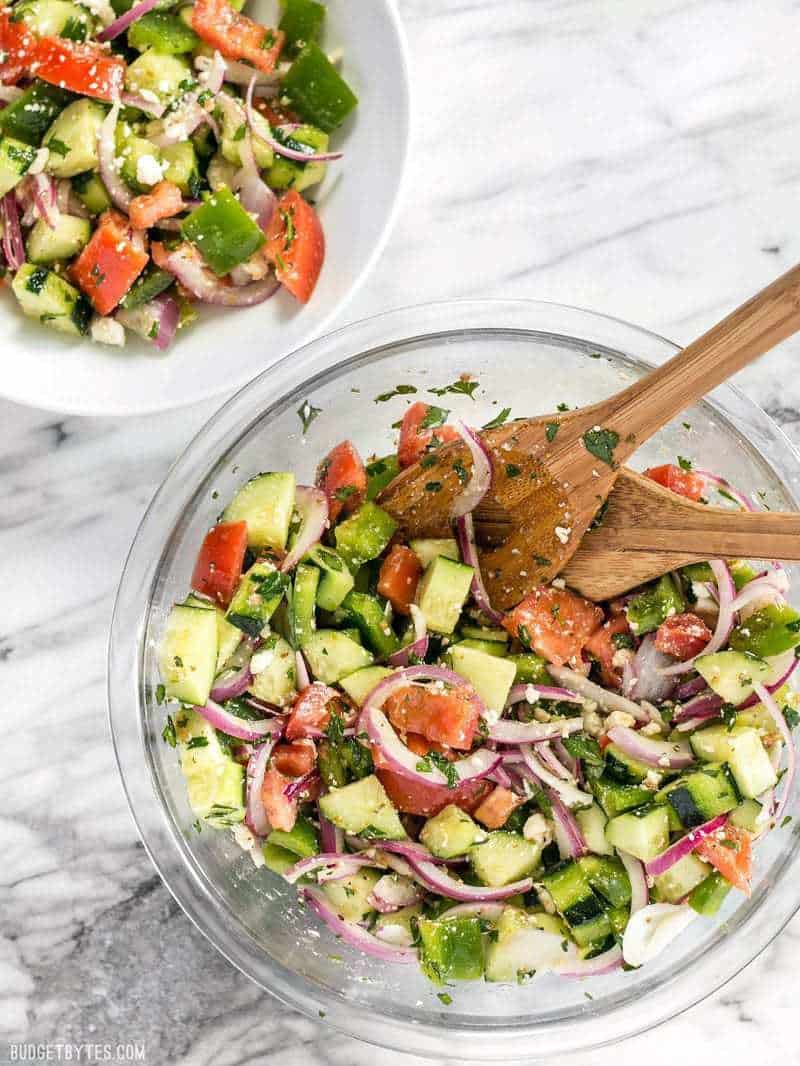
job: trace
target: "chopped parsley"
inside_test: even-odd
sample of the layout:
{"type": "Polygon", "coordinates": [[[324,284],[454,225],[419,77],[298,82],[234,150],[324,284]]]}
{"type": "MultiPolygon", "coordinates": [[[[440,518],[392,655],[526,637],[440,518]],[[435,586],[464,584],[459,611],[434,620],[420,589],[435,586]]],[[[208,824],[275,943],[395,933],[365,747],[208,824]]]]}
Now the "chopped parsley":
{"type": "Polygon", "coordinates": [[[475,400],[475,392],[479,386],[479,382],[467,379],[460,379],[450,384],[439,388],[432,388],[427,391],[439,396],[449,393],[466,395],[475,400]]]}
{"type": "Polygon", "coordinates": [[[562,402],[557,405],[557,411],[562,412],[567,412],[569,409],[569,404],[562,402]]]}
{"type": "Polygon", "coordinates": [[[505,423],[511,413],[511,408],[503,408],[500,413],[482,427],[485,430],[490,430],[499,427],[505,423]]]}
{"type": "Polygon", "coordinates": [[[507,478],[516,478],[521,474],[522,470],[520,466],[510,463],[505,466],[507,478]]]}
{"type": "Polygon", "coordinates": [[[162,684],[158,684],[155,691],[155,696],[157,704],[159,705],[163,704],[165,699],[166,693],[165,686],[162,684]]]}
{"type": "Polygon", "coordinates": [[[790,730],[795,729],[800,721],[800,715],[797,710],[786,705],[783,709],[783,714],[786,722],[790,730]]]}
{"type": "Polygon", "coordinates": [[[307,399],[297,410],[297,414],[301,421],[303,433],[306,434],[311,424],[321,412],[321,408],[314,407],[307,399]]]}
{"type": "Polygon", "coordinates": [[[560,427],[559,422],[550,422],[546,424],[545,431],[545,435],[548,442],[552,442],[555,438],[560,427]]]}
{"type": "Polygon", "coordinates": [[[598,427],[595,427],[585,432],[582,439],[587,451],[601,461],[605,463],[613,469],[616,465],[613,454],[615,449],[619,442],[619,436],[615,431],[598,427]]]}
{"type": "Polygon", "coordinates": [[[428,469],[438,464],[439,460],[437,455],[433,454],[425,454],[420,461],[420,467],[423,469],[428,469]]]}
{"type": "Polygon", "coordinates": [[[204,736],[195,736],[190,739],[187,744],[187,749],[191,749],[200,748],[208,746],[208,738],[204,736]]]}
{"type": "Polygon", "coordinates": [[[386,402],[399,395],[407,395],[416,393],[417,389],[414,385],[406,384],[397,385],[393,390],[378,395],[375,399],[376,403],[386,402]]]}
{"type": "Polygon", "coordinates": [[[443,424],[449,414],[449,411],[434,405],[430,405],[419,425],[419,428],[424,429],[437,427],[443,424]]]}
{"type": "Polygon", "coordinates": [[[357,493],[358,490],[356,486],[352,485],[346,485],[338,488],[334,491],[334,497],[338,500],[343,502],[347,500],[352,496],[357,493]]]}
{"type": "Polygon", "coordinates": [[[732,731],[736,723],[737,714],[736,705],[729,703],[723,703],[720,709],[720,715],[725,725],[728,732],[732,731]]]}
{"type": "Polygon", "coordinates": [[[243,122],[235,131],[232,138],[233,141],[236,142],[243,140],[246,135],[247,131],[247,125],[243,122]]]}
{"type": "Polygon", "coordinates": [[[442,483],[438,481],[430,481],[425,484],[425,491],[427,492],[436,493],[440,491],[442,487],[442,483]]]}
{"type": "Polygon", "coordinates": [[[451,996],[445,992],[437,992],[437,998],[446,1006],[451,1005],[453,1001],[451,996]]]}
{"type": "Polygon", "coordinates": [[[417,771],[423,773],[432,773],[434,769],[438,769],[445,777],[448,789],[454,789],[459,784],[459,777],[454,765],[451,763],[439,752],[431,751],[417,762],[416,767],[417,771]]]}
{"type": "Polygon", "coordinates": [[[57,154],[63,158],[71,151],[70,147],[60,140],[56,138],[52,138],[46,145],[50,152],[57,154]]]}
{"type": "Polygon", "coordinates": [[[469,473],[460,461],[456,460],[453,464],[453,468],[458,478],[459,482],[463,485],[469,480],[469,473]]]}
{"type": "Polygon", "coordinates": [[[615,648],[620,649],[634,649],[634,644],[633,638],[630,633],[623,632],[612,634],[612,643],[615,648]]]}
{"type": "Polygon", "coordinates": [[[537,566],[546,567],[551,565],[551,561],[549,558],[536,554],[532,557],[537,566]]]}
{"type": "Polygon", "coordinates": [[[677,458],[679,467],[685,471],[691,471],[693,467],[693,463],[692,460],[678,454],[677,458]]]}
{"type": "Polygon", "coordinates": [[[177,739],[174,720],[171,715],[168,715],[162,731],[162,738],[170,747],[175,748],[177,743],[177,739]]]}

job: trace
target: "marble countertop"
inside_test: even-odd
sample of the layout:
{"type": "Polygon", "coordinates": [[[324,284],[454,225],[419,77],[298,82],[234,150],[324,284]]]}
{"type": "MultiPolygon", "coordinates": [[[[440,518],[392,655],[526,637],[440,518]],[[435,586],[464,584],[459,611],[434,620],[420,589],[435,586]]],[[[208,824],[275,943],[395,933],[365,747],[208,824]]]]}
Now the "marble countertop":
{"type": "MultiPolygon", "coordinates": [[[[416,132],[405,205],[382,260],[341,322],[407,303],[456,296],[519,296],[564,302],[605,311],[685,342],[800,257],[800,68],[797,63],[798,7],[794,0],[655,0],[638,4],[577,0],[402,0],[416,82],[416,132]]],[[[5,694],[0,817],[0,1061],[6,1040],[144,1042],[147,1062],[183,1066],[407,1064],[405,1055],[377,1051],[282,1009],[230,967],[189,924],[160,882],[135,835],[115,769],[106,720],[104,684],[107,633],[116,583],[139,518],[173,458],[213,410],[215,403],[152,419],[64,419],[0,402],[1,586],[7,606],[0,628],[0,666],[5,694]]],[[[690,1044],[695,1061],[777,1064],[796,1060],[795,1014],[800,918],[774,946],[705,1005],[622,1047],[582,1056],[584,1066],[641,1062],[672,1066],[690,1044]]],[[[800,381],[791,364],[800,354],[796,339],[741,376],[741,384],[800,445],[800,381]]]]}

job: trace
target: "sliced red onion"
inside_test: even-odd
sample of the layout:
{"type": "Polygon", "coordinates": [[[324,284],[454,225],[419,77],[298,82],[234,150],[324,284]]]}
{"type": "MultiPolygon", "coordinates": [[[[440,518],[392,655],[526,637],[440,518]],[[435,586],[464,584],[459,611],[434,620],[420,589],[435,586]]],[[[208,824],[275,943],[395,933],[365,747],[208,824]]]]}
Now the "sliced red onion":
{"type": "Polygon", "coordinates": [[[295,509],[299,515],[301,523],[295,542],[280,565],[281,572],[287,572],[293,569],[313,546],[318,543],[327,528],[329,511],[327,496],[320,489],[297,485],[295,492],[295,509]]]}
{"type": "Polygon", "coordinates": [[[216,680],[210,694],[212,700],[216,702],[222,702],[239,697],[246,691],[253,679],[248,665],[244,665],[235,671],[220,675],[216,680]]]}
{"type": "Polygon", "coordinates": [[[194,248],[186,242],[171,251],[165,250],[159,261],[159,265],[177,278],[184,287],[198,300],[210,304],[233,307],[244,307],[253,306],[264,302],[275,294],[281,286],[273,276],[246,286],[236,287],[226,283],[217,277],[207,268],[194,248]]]}
{"type": "Polygon", "coordinates": [[[381,877],[367,899],[379,913],[390,913],[417,903],[424,897],[419,885],[412,880],[396,874],[388,874],[381,877]]]}
{"type": "Polygon", "coordinates": [[[464,489],[455,499],[452,508],[452,517],[458,518],[471,512],[477,507],[491,487],[492,477],[492,460],[489,452],[475,431],[466,426],[460,419],[454,418],[451,424],[469,449],[473,463],[471,475],[464,489]]]}
{"type": "Polygon", "coordinates": [[[488,727],[488,738],[500,744],[536,744],[565,737],[579,731],[583,728],[582,716],[556,719],[546,723],[532,722],[526,723],[504,719],[499,720],[488,727]]]}
{"type": "Polygon", "coordinates": [[[410,840],[363,840],[359,838],[348,838],[348,842],[354,846],[373,849],[377,847],[383,852],[392,853],[409,860],[414,859],[440,865],[460,865],[463,860],[459,859],[447,860],[434,856],[423,844],[410,840]]]}
{"type": "Polygon", "coordinates": [[[302,653],[298,650],[295,654],[296,668],[296,675],[298,691],[301,692],[311,685],[311,681],[306,662],[302,653]]]}
{"type": "MultiPolygon", "coordinates": [[[[381,708],[386,699],[396,690],[417,682],[425,681],[440,682],[451,687],[471,689],[469,684],[459,675],[453,671],[439,666],[423,664],[400,669],[383,678],[367,696],[364,703],[364,710],[368,706],[381,708]]],[[[475,691],[471,697],[481,714],[485,714],[485,707],[475,691]]]]}
{"type": "Polygon", "coordinates": [[[628,875],[631,887],[630,915],[634,914],[649,904],[649,891],[644,866],[642,862],[624,850],[617,848],[617,853],[628,875]]]}
{"type": "Polygon", "coordinates": [[[143,96],[135,93],[125,92],[121,94],[121,101],[125,106],[137,109],[151,115],[155,118],[161,118],[165,111],[165,106],[158,101],[148,99],[143,96]]]}
{"type": "Polygon", "coordinates": [[[342,156],[342,152],[315,152],[312,148],[306,151],[295,149],[285,145],[274,137],[266,135],[256,128],[255,115],[253,104],[253,95],[256,82],[256,75],[251,73],[245,97],[245,109],[248,125],[252,136],[260,140],[265,144],[276,154],[292,160],[307,163],[325,162],[337,160],[342,156]]]}
{"type": "Polygon", "coordinates": [[[645,869],[648,876],[655,877],[663,874],[683,858],[694,850],[701,841],[723,826],[727,822],[728,814],[722,814],[693,829],[653,859],[645,863],[645,869]]]}
{"type": "Polygon", "coordinates": [[[529,891],[534,881],[530,877],[499,887],[492,887],[468,885],[453,876],[443,867],[427,861],[409,857],[408,861],[424,885],[433,891],[448,898],[463,902],[491,902],[505,899],[511,896],[529,891]]]}
{"type": "MultiPolygon", "coordinates": [[[[423,760],[402,743],[382,710],[374,706],[366,706],[362,718],[369,740],[378,747],[387,767],[404,776],[425,784],[447,784],[447,779],[442,771],[429,763],[430,768],[424,771],[416,769],[423,760]]],[[[480,779],[492,772],[501,761],[500,755],[486,748],[482,748],[450,764],[460,782],[480,779]]]]}
{"type": "Polygon", "coordinates": [[[252,98],[255,75],[249,85],[246,97],[245,113],[247,124],[247,133],[240,143],[239,150],[242,166],[234,178],[234,183],[239,192],[241,202],[248,212],[255,215],[260,227],[265,234],[268,230],[277,205],[277,198],[274,192],[262,179],[254,155],[252,140],[256,133],[253,119],[252,98]]]}
{"type": "Polygon", "coordinates": [[[691,719],[705,720],[711,718],[718,717],[723,702],[721,698],[708,689],[676,710],[672,719],[674,724],[679,725],[691,719]]]}
{"type": "Polygon", "coordinates": [[[645,723],[650,721],[650,715],[637,703],[617,693],[611,692],[596,684],[577,672],[564,667],[548,665],[548,671],[557,682],[572,689],[581,696],[593,700],[609,712],[617,710],[630,714],[638,721],[645,723]]]}
{"type": "Polygon", "coordinates": [[[474,601],[481,613],[491,622],[497,624],[501,623],[503,619],[503,614],[492,607],[482,576],[479,555],[475,539],[473,518],[471,512],[457,517],[456,522],[456,530],[459,547],[463,562],[473,568],[473,577],[470,590],[474,601]]]}
{"type": "Polygon", "coordinates": [[[559,795],[552,789],[548,789],[547,794],[550,801],[555,830],[555,839],[562,859],[577,859],[588,853],[589,849],[575,817],[562,801],[559,795]]]}
{"type": "Polygon", "coordinates": [[[274,719],[249,720],[238,717],[211,700],[204,706],[196,706],[195,710],[209,722],[213,727],[230,736],[247,741],[257,741],[269,736],[276,738],[283,732],[283,723],[274,719]]]}
{"type": "Polygon", "coordinates": [[[205,88],[216,96],[222,88],[227,66],[226,61],[219,51],[215,50],[211,61],[206,57],[198,57],[195,61],[195,66],[202,72],[198,75],[198,79],[205,88]],[[203,59],[203,64],[199,63],[201,58],[203,59]]]}
{"type": "Polygon", "coordinates": [[[344,832],[338,827],[334,825],[319,811],[320,842],[324,852],[332,853],[341,853],[344,849],[344,832]]]}
{"type": "Polygon", "coordinates": [[[731,610],[735,612],[740,610],[757,600],[766,600],[772,602],[781,599],[788,590],[789,584],[785,571],[770,570],[765,574],[748,582],[736,596],[731,604],[731,610]]]}
{"type": "MultiPolygon", "coordinates": [[[[220,77],[229,83],[247,87],[254,73],[253,67],[238,61],[226,59],[216,52],[213,61],[205,56],[197,56],[194,61],[195,67],[201,72],[200,77],[209,73],[218,56],[222,61],[220,77]]],[[[260,71],[256,73],[256,86],[275,86],[279,78],[279,73],[269,74],[260,71]]],[[[209,82],[207,87],[218,93],[222,81],[215,90],[209,82]]]]}
{"type": "Polygon", "coordinates": [[[0,200],[0,214],[2,215],[3,227],[2,247],[4,256],[9,269],[16,271],[25,263],[25,249],[20,225],[18,208],[14,191],[9,191],[0,200]]]}
{"type": "Polygon", "coordinates": [[[515,791],[515,782],[502,765],[499,765],[488,775],[486,779],[510,791],[515,791]]]}
{"type": "Polygon", "coordinates": [[[97,39],[102,42],[110,41],[124,32],[135,22],[154,8],[159,0],[140,0],[125,13],[97,34],[97,39]]]}
{"type": "Polygon", "coordinates": [[[538,781],[550,787],[568,807],[589,806],[592,802],[592,797],[587,793],[582,791],[570,782],[565,781],[553,774],[540,760],[530,744],[521,744],[520,749],[526,766],[538,781]]]}
{"type": "Polygon", "coordinates": [[[771,694],[765,686],[757,682],[753,685],[755,692],[764,706],[772,716],[780,733],[786,748],[787,764],[787,769],[782,781],[782,795],[773,814],[773,820],[775,824],[780,825],[784,811],[792,792],[797,769],[797,754],[793,736],[784,715],[771,694]]]}
{"type": "Polygon", "coordinates": [[[574,777],[566,768],[555,756],[550,748],[549,743],[546,742],[539,745],[537,749],[537,756],[541,761],[554,775],[562,780],[572,781],[574,784],[574,777]]]}
{"type": "Polygon", "coordinates": [[[351,875],[361,868],[376,865],[374,858],[343,853],[321,853],[299,861],[284,871],[283,876],[286,881],[293,884],[303,876],[317,872],[318,881],[339,880],[351,875]]]}
{"type": "Polygon", "coordinates": [[[707,483],[718,489],[722,489],[729,496],[733,498],[744,511],[755,512],[757,509],[753,502],[749,497],[737,490],[724,478],[709,471],[697,469],[693,472],[704,478],[707,483]]]}
{"type": "MultiPolygon", "coordinates": [[[[774,668],[779,675],[777,680],[764,684],[764,687],[771,695],[785,685],[798,667],[798,661],[793,648],[783,656],[776,656],[770,661],[774,664],[774,668]]],[[[743,710],[755,705],[759,700],[757,695],[754,691],[737,709],[743,710]]]]}
{"type": "Polygon", "coordinates": [[[308,773],[289,782],[289,784],[284,788],[283,793],[287,799],[293,800],[312,789],[319,782],[320,778],[319,772],[315,769],[308,773]]]}
{"type": "Polygon", "coordinates": [[[564,977],[582,978],[605,975],[620,968],[623,962],[622,949],[616,945],[603,953],[590,959],[570,959],[561,966],[554,968],[554,972],[564,977]]]}
{"type": "Polygon", "coordinates": [[[609,739],[631,758],[657,769],[683,770],[694,763],[694,758],[685,742],[656,740],[626,726],[614,726],[608,732],[609,739]]]}
{"type": "Polygon", "coordinates": [[[558,759],[570,773],[573,777],[577,777],[580,772],[580,761],[571,755],[566,748],[562,739],[558,738],[552,744],[553,750],[558,759]]]}
{"type": "Polygon", "coordinates": [[[689,681],[681,683],[675,692],[675,698],[680,701],[686,700],[706,690],[707,684],[704,678],[698,675],[697,677],[689,681]]]}
{"type": "Polygon", "coordinates": [[[258,836],[263,838],[270,832],[271,826],[261,796],[262,787],[267,766],[274,744],[274,739],[259,746],[250,757],[247,764],[246,777],[246,808],[245,821],[249,828],[258,836]]]}
{"type": "Polygon", "coordinates": [[[651,632],[644,637],[623,678],[622,690],[625,696],[637,702],[646,701],[656,704],[664,701],[669,697],[675,686],[676,681],[660,672],[663,668],[674,663],[674,658],[656,649],[654,636],[651,632]]]}
{"type": "Polygon", "coordinates": [[[359,925],[346,921],[337,914],[335,908],[321,890],[308,887],[303,889],[303,894],[309,905],[337,936],[352,946],[363,952],[386,962],[401,963],[414,963],[417,959],[417,952],[415,948],[393,946],[375,936],[359,925]]]}
{"type": "Polygon", "coordinates": [[[424,615],[418,606],[412,604],[409,608],[414,627],[414,638],[412,642],[406,645],[389,657],[387,661],[390,666],[408,667],[411,659],[424,659],[428,651],[429,641],[427,630],[427,626],[424,615]]]}
{"type": "Polygon", "coordinates": [[[687,672],[692,669],[698,657],[718,652],[726,643],[734,624],[734,613],[732,606],[736,593],[735,585],[727,563],[721,560],[711,560],[710,564],[716,580],[719,599],[719,612],[714,633],[705,647],[698,654],[683,662],[676,663],[660,670],[662,676],[672,676],[687,672]]]}
{"type": "Polygon", "coordinates": [[[564,702],[571,702],[582,706],[583,700],[581,696],[565,688],[531,684],[519,684],[512,686],[506,701],[506,708],[514,704],[525,701],[531,704],[537,703],[540,698],[564,702]]]}
{"type": "Polygon", "coordinates": [[[162,293],[144,305],[130,309],[120,308],[114,316],[122,325],[136,333],[162,351],[168,348],[174,337],[177,330],[180,314],[177,302],[169,295],[162,293]]]}
{"type": "Polygon", "coordinates": [[[50,176],[42,173],[31,176],[31,184],[32,194],[38,215],[51,229],[55,229],[60,219],[60,213],[57,203],[57,194],[55,182],[50,176]]]}
{"type": "Polygon", "coordinates": [[[121,177],[116,167],[116,152],[115,131],[121,107],[120,99],[115,99],[98,132],[98,151],[100,175],[110,198],[116,207],[127,213],[133,194],[121,177]]]}

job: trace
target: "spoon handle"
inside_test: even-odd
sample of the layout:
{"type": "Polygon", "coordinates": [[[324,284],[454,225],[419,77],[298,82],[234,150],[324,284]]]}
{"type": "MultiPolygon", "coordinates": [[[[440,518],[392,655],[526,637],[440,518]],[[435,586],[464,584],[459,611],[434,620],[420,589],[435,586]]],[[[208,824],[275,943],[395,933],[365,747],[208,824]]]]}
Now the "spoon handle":
{"type": "Polygon", "coordinates": [[[616,431],[622,440],[617,456],[621,461],[678,414],[761,355],[800,329],[800,266],[795,266],[722,320],[665,364],[618,394],[611,402],[611,410],[603,417],[603,425],[616,431]]]}

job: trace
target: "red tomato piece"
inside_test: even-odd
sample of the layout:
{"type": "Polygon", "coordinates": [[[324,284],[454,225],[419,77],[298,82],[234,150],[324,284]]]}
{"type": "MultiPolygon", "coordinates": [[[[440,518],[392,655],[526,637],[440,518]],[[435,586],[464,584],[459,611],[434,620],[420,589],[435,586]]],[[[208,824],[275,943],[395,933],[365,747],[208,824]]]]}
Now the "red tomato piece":
{"type": "Polygon", "coordinates": [[[264,116],[272,127],[292,124],[300,122],[300,118],[297,113],[285,106],[276,99],[269,100],[264,98],[256,98],[253,102],[255,109],[264,116]]]}
{"type": "Polygon", "coordinates": [[[330,723],[331,701],[341,702],[340,693],[321,682],[314,682],[295,697],[285,730],[285,737],[289,740],[311,736],[318,736],[330,723]]]}
{"type": "Polygon", "coordinates": [[[287,798],[284,791],[291,780],[274,767],[269,767],[265,772],[261,790],[261,798],[270,823],[273,828],[289,832],[293,827],[297,818],[298,806],[296,799],[287,798]]]}
{"type": "Polygon", "coordinates": [[[712,637],[712,632],[703,620],[695,614],[689,612],[670,616],[659,626],[655,636],[655,648],[684,662],[700,653],[712,637]]]}
{"type": "Polygon", "coordinates": [[[466,686],[440,691],[418,685],[411,685],[392,692],[382,707],[394,727],[403,733],[417,733],[431,741],[461,750],[468,750],[472,747],[479,718],[478,705],[473,688],[466,686]]]}
{"type": "Polygon", "coordinates": [[[37,78],[80,94],[106,101],[119,97],[123,89],[126,66],[124,60],[93,43],[79,43],[56,37],[41,37],[37,44],[31,67],[37,78]]]}
{"type": "MultiPolygon", "coordinates": [[[[373,746],[372,753],[377,775],[393,804],[402,812],[429,817],[451,804],[471,813],[492,788],[491,784],[485,780],[467,781],[451,789],[444,785],[430,784],[391,770],[384,767],[380,751],[373,746]]],[[[421,735],[410,733],[406,738],[406,744],[415,754],[423,756],[433,749],[451,760],[455,757],[440,745],[429,741],[421,735]]]]}
{"type": "Polygon", "coordinates": [[[524,803],[524,799],[502,786],[497,785],[493,790],[473,811],[473,817],[489,829],[500,829],[505,823],[513,810],[524,803]]]}
{"type": "Polygon", "coordinates": [[[276,277],[302,304],[310,299],[322,268],[325,252],[325,241],[320,221],[315,211],[296,190],[289,190],[280,197],[267,231],[264,252],[268,260],[275,265],[276,277]]]}
{"type": "Polygon", "coordinates": [[[206,534],[197,559],[191,581],[191,587],[197,592],[214,600],[222,606],[228,607],[241,576],[244,558],[247,546],[247,524],[243,521],[231,523],[222,523],[214,527],[206,534]]]}
{"type": "Polygon", "coordinates": [[[398,544],[393,546],[381,566],[377,587],[377,591],[391,602],[393,609],[399,614],[408,615],[410,606],[414,601],[419,581],[422,574],[422,565],[417,555],[407,546],[398,544]]]}
{"type": "Polygon", "coordinates": [[[614,656],[622,645],[613,639],[624,634],[630,635],[630,628],[625,615],[615,615],[607,621],[589,637],[584,646],[586,652],[600,665],[602,683],[610,686],[620,687],[622,678],[622,672],[613,662],[614,656]]]}
{"type": "Polygon", "coordinates": [[[603,611],[586,599],[566,589],[560,589],[549,586],[540,586],[520,603],[504,620],[503,625],[512,635],[557,666],[578,664],[582,650],[589,638],[603,622],[603,611]]]}
{"type": "Polygon", "coordinates": [[[357,450],[350,440],[345,440],[335,446],[317,468],[316,485],[324,491],[328,499],[330,521],[334,523],[341,513],[349,514],[360,506],[366,497],[367,487],[367,476],[364,464],[357,450]]]}
{"type": "Polygon", "coordinates": [[[285,35],[282,31],[268,28],[235,10],[226,0],[197,0],[192,10],[192,27],[201,38],[227,58],[245,60],[257,69],[266,73],[273,73],[285,40],[285,35]]]}
{"type": "Polygon", "coordinates": [[[12,21],[11,12],[3,8],[0,12],[0,84],[11,85],[20,79],[32,62],[39,39],[28,27],[24,21],[12,21]]]}
{"type": "Polygon", "coordinates": [[[752,836],[748,831],[727,823],[710,836],[703,839],[697,846],[695,850],[698,856],[713,865],[720,874],[735,887],[749,896],[751,891],[752,867],[752,836]]]}
{"type": "Polygon", "coordinates": [[[398,447],[398,458],[401,467],[407,467],[418,461],[428,450],[457,439],[459,433],[451,426],[426,426],[433,410],[432,406],[418,400],[406,410],[401,426],[398,447]]]}
{"type": "Polygon", "coordinates": [[[673,492],[694,501],[700,500],[703,495],[705,484],[704,479],[698,475],[672,464],[665,464],[660,466],[647,469],[645,475],[673,492]]]}
{"type": "Polygon", "coordinates": [[[140,195],[133,198],[129,206],[129,216],[131,223],[135,229],[144,230],[148,229],[160,220],[171,217],[179,213],[184,207],[182,194],[177,185],[168,181],[161,181],[156,184],[149,193],[140,195]]]}
{"type": "Polygon", "coordinates": [[[289,743],[278,744],[275,748],[272,757],[272,764],[278,771],[288,777],[297,778],[309,773],[316,764],[317,754],[313,740],[307,739],[300,739],[289,743]]]}
{"type": "Polygon", "coordinates": [[[114,310],[149,261],[147,253],[133,242],[130,222],[119,212],[108,210],[101,216],[98,226],[89,242],[69,269],[70,276],[87,296],[98,314],[107,315],[114,310]]]}

